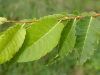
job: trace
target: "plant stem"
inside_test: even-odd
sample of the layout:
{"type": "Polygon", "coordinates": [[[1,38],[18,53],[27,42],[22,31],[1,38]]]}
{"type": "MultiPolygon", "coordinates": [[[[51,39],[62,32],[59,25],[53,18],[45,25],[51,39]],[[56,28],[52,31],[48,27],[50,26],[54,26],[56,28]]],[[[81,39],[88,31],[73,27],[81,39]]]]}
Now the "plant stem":
{"type": "MultiPolygon", "coordinates": [[[[62,19],[58,19],[58,21],[68,20],[70,19],[74,19],[77,18],[75,19],[84,18],[87,16],[79,16],[77,17],[70,17],[62,19]]],[[[25,22],[13,21],[0,21],[4,23],[10,23],[8,22],[15,23],[29,23],[38,22],[36,21],[25,22]]],[[[95,17],[100,16],[100,14],[96,14],[98,15],[92,15],[89,17],[95,17]]]]}

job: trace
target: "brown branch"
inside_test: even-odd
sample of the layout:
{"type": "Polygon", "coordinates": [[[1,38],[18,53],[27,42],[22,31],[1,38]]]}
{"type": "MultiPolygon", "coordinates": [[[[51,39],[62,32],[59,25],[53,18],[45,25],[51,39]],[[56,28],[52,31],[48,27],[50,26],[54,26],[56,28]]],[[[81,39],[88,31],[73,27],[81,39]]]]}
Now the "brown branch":
{"type": "MultiPolygon", "coordinates": [[[[84,18],[87,16],[79,16],[77,17],[70,17],[62,19],[58,19],[58,21],[68,20],[70,19],[74,19],[77,18],[75,19],[84,18]]],[[[36,21],[25,22],[13,21],[0,21],[4,23],[10,23],[8,22],[15,23],[29,23],[38,22],[36,21]]],[[[96,14],[98,15],[92,15],[89,17],[95,17],[100,16],[100,14],[96,14]]]]}
{"type": "Polygon", "coordinates": [[[4,23],[10,23],[8,22],[15,23],[29,23],[38,22],[36,21],[25,22],[13,21],[0,21],[4,23]]]}
{"type": "MultiPolygon", "coordinates": [[[[84,18],[87,16],[79,16],[77,17],[70,17],[63,19],[58,19],[58,21],[62,20],[60,21],[65,20],[73,19],[77,18],[75,19],[84,18]]],[[[92,15],[89,17],[95,17],[100,16],[100,14],[96,14],[98,15],[92,15]]]]}

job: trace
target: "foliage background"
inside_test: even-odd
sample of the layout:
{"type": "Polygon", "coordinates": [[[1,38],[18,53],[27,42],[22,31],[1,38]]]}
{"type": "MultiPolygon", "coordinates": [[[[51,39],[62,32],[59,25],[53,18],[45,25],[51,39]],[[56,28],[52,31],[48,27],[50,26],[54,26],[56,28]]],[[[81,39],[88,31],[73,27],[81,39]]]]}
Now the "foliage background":
{"type": "MultiPolygon", "coordinates": [[[[99,3],[100,5],[100,0],[0,0],[0,15],[1,17],[5,17],[9,20],[14,20],[18,21],[22,19],[31,19],[35,17],[38,19],[39,18],[48,15],[63,12],[69,13],[73,13],[74,10],[78,10],[80,13],[85,12],[94,11],[98,13],[99,13],[100,9],[99,3]]],[[[100,64],[99,66],[100,58],[99,60],[100,54],[100,50],[99,45],[95,47],[99,48],[98,49],[98,50],[94,52],[94,56],[93,54],[88,61],[82,66],[76,65],[76,60],[74,52],[69,55],[65,58],[55,64],[54,64],[50,66],[46,66],[47,63],[52,59],[55,54],[56,50],[56,48],[51,52],[49,53],[45,56],[38,60],[32,62],[22,63],[16,63],[9,67],[5,68],[7,64],[7,63],[0,65],[0,75],[100,75],[100,64]]],[[[0,32],[4,31],[9,27],[15,24],[10,23],[6,23],[0,26],[0,32]]]]}

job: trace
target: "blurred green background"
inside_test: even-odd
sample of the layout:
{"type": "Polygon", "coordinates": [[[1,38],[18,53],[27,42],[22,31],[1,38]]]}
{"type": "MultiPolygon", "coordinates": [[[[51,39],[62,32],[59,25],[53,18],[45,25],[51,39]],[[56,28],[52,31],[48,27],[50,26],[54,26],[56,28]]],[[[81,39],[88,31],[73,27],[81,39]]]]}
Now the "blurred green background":
{"type": "MultiPolygon", "coordinates": [[[[77,10],[81,13],[85,12],[94,11],[98,13],[99,13],[100,9],[100,0],[0,0],[0,17],[5,17],[9,20],[12,20],[19,21],[23,19],[31,19],[35,17],[38,19],[42,17],[47,15],[59,13],[63,12],[70,13],[70,14],[74,12],[73,11],[77,10]]],[[[76,60],[74,52],[70,53],[67,57],[61,60],[55,64],[54,64],[50,66],[46,66],[47,63],[54,57],[56,52],[56,48],[51,52],[49,53],[45,56],[38,60],[32,62],[20,63],[16,63],[11,66],[10,66],[5,69],[5,68],[7,65],[7,63],[0,65],[0,75],[100,75],[100,56],[100,50],[99,45],[95,47],[97,48],[97,49],[87,62],[83,65],[82,66],[76,65],[76,60]]],[[[15,24],[12,23],[6,23],[0,26],[0,32],[4,31],[11,26],[15,24]]]]}

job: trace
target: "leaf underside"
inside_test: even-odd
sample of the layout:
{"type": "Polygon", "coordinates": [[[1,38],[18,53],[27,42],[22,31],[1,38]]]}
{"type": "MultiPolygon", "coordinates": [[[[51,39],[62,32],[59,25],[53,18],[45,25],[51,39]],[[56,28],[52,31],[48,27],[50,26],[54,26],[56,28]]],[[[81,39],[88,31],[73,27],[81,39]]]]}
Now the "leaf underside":
{"type": "Polygon", "coordinates": [[[7,61],[8,60],[10,60],[13,56],[19,49],[22,45],[23,41],[24,41],[26,32],[24,28],[23,29],[20,25],[16,25],[12,27],[11,27],[0,36],[0,64],[1,64],[7,61]]]}
{"type": "Polygon", "coordinates": [[[27,33],[26,36],[25,40],[20,50],[19,51],[11,61],[11,63],[16,61],[17,62],[24,62],[36,60],[47,54],[49,52],[57,45],[60,38],[60,35],[62,30],[64,26],[63,24],[57,21],[57,19],[53,18],[43,18],[39,20],[35,23],[34,24],[27,28],[26,33],[27,33]]]}
{"type": "Polygon", "coordinates": [[[93,44],[98,41],[98,36],[100,32],[100,24],[99,20],[95,19],[97,18],[90,17],[87,17],[83,19],[82,17],[78,23],[77,22],[76,33],[77,37],[76,40],[75,49],[77,52],[79,56],[78,59],[78,64],[84,64],[82,63],[86,62],[87,58],[89,58],[89,56],[93,54],[94,50],[94,48],[93,44]]]}

